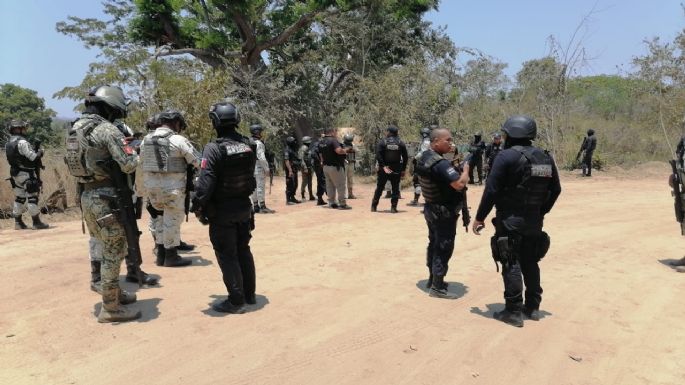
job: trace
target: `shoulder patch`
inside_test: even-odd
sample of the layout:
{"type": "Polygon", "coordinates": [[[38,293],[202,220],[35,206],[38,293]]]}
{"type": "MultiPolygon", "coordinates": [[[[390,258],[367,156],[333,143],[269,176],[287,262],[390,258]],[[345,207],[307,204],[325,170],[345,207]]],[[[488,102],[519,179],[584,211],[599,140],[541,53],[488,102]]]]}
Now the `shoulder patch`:
{"type": "Polygon", "coordinates": [[[535,164],[531,166],[531,176],[536,177],[551,178],[553,173],[552,166],[553,165],[543,164],[535,164]]]}

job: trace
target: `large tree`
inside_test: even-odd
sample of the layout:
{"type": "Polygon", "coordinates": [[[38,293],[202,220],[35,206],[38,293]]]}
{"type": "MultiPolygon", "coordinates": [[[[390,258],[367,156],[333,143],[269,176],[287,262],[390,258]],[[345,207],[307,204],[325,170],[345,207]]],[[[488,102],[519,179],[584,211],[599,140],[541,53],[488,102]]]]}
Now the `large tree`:
{"type": "Polygon", "coordinates": [[[0,135],[0,144],[4,145],[5,141],[9,134],[6,130],[9,123],[12,119],[18,119],[28,122],[30,126],[29,135],[31,140],[37,139],[47,143],[51,143],[57,140],[51,128],[51,123],[52,119],[56,114],[53,110],[46,108],[44,99],[38,96],[36,91],[7,83],[9,84],[0,84],[0,129],[2,129],[2,135],[0,135]]]}

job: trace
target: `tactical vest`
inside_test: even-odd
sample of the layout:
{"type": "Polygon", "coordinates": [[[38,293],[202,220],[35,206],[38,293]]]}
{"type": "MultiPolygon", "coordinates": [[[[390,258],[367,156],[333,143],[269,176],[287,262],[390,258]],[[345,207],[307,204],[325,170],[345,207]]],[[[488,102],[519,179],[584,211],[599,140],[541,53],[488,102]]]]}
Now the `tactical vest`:
{"type": "Polygon", "coordinates": [[[501,201],[498,202],[498,210],[505,211],[510,211],[518,213],[539,213],[542,206],[548,199],[550,187],[553,175],[553,160],[547,152],[531,146],[515,146],[511,148],[520,153],[519,165],[523,167],[524,172],[520,182],[514,186],[506,186],[502,194],[501,201]]]}
{"type": "Polygon", "coordinates": [[[415,171],[419,178],[419,182],[421,186],[421,191],[427,203],[456,206],[463,200],[463,193],[455,190],[448,184],[444,182],[438,181],[432,169],[439,161],[447,161],[441,155],[430,149],[423,152],[420,158],[417,162],[415,171]]]}
{"type": "MultiPolygon", "coordinates": [[[[355,163],[356,161],[356,152],[350,152],[346,154],[346,160],[350,163],[355,163]]],[[[353,144],[351,144],[343,143],[343,148],[353,148],[353,144]]]]}
{"type": "Polygon", "coordinates": [[[309,147],[306,144],[301,147],[302,153],[302,161],[306,167],[308,169],[312,167],[312,161],[309,147]]]}
{"type": "Polygon", "coordinates": [[[217,165],[217,169],[221,170],[218,176],[218,183],[214,192],[213,200],[220,201],[225,199],[246,198],[250,196],[256,187],[256,181],[254,174],[256,159],[255,146],[245,137],[243,141],[239,141],[227,138],[220,138],[215,141],[219,148],[221,155],[220,165],[217,165]]]}
{"type": "Polygon", "coordinates": [[[21,140],[27,141],[23,136],[13,135],[9,139],[5,147],[7,159],[10,165],[11,169],[11,173],[14,177],[18,171],[34,171],[36,167],[34,162],[30,160],[19,152],[18,144],[21,140]]]}
{"type": "Polygon", "coordinates": [[[91,134],[95,128],[108,121],[98,115],[90,114],[86,114],[73,123],[72,127],[68,131],[65,141],[66,145],[66,154],[64,159],[70,174],[75,177],[82,178],[87,181],[93,179],[95,175],[108,176],[107,172],[103,170],[98,171],[97,161],[107,160],[111,157],[107,149],[100,148],[92,141],[91,134]]]}
{"type": "Polygon", "coordinates": [[[335,152],[334,142],[335,144],[336,139],[332,137],[326,137],[319,142],[319,152],[322,154],[324,165],[339,167],[344,166],[344,158],[335,152]]]}
{"type": "Polygon", "coordinates": [[[301,167],[301,159],[299,158],[296,150],[289,146],[287,146],[286,151],[288,154],[288,160],[289,160],[294,171],[299,170],[301,167]]]}
{"type": "Polygon", "coordinates": [[[143,171],[147,172],[164,173],[185,173],[187,164],[184,158],[171,155],[171,148],[170,137],[176,133],[172,131],[160,136],[149,135],[144,138],[143,163],[143,171]]]}
{"type": "Polygon", "coordinates": [[[394,137],[389,137],[385,139],[385,145],[384,160],[386,164],[399,164],[401,161],[401,155],[400,142],[399,138],[392,136],[394,137]]]}

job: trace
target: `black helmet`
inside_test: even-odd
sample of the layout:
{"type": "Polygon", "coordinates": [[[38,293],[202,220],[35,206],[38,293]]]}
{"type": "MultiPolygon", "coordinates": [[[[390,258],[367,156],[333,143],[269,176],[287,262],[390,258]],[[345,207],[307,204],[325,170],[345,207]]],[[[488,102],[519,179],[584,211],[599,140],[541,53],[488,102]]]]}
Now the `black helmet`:
{"type": "Polygon", "coordinates": [[[239,111],[237,106],[232,103],[228,102],[219,102],[212,105],[209,112],[209,117],[214,127],[231,126],[237,126],[241,120],[239,111]]]}
{"type": "Polygon", "coordinates": [[[297,142],[295,138],[296,137],[290,136],[289,135],[286,139],[286,143],[288,146],[292,146],[296,144],[297,142]]]}
{"type": "Polygon", "coordinates": [[[312,140],[310,136],[305,136],[303,137],[302,138],[302,143],[306,145],[312,144],[311,143],[312,140]]]}
{"type": "Polygon", "coordinates": [[[595,134],[595,133],[594,129],[588,129],[587,134],[589,136],[591,136],[595,134]]]}
{"type": "Polygon", "coordinates": [[[252,124],[249,129],[251,134],[254,135],[259,135],[263,131],[263,127],[259,124],[252,124]]]}
{"type": "Polygon", "coordinates": [[[502,127],[502,131],[506,133],[507,137],[517,139],[535,139],[537,132],[537,128],[535,120],[529,116],[521,115],[514,115],[507,119],[507,120],[502,127]]]}
{"type": "Polygon", "coordinates": [[[479,133],[475,133],[474,136],[476,138],[480,138],[482,137],[482,133],[478,132],[479,133]]]}
{"type": "Polygon", "coordinates": [[[16,119],[12,119],[9,123],[7,127],[8,130],[11,131],[16,128],[24,128],[28,127],[28,122],[16,119]]]}
{"type": "Polygon", "coordinates": [[[168,110],[159,114],[159,123],[162,124],[169,122],[173,122],[177,121],[180,122],[180,129],[186,129],[187,125],[184,118],[182,113],[177,110],[168,110]]]}
{"type": "Polygon", "coordinates": [[[431,129],[427,127],[425,127],[421,129],[420,133],[422,138],[428,138],[430,135],[431,129]]]}
{"type": "Polygon", "coordinates": [[[153,130],[157,128],[161,125],[160,120],[160,114],[157,114],[150,116],[146,122],[146,129],[149,130],[153,130]]]}
{"type": "Polygon", "coordinates": [[[104,103],[113,109],[119,111],[121,118],[125,118],[127,114],[127,107],[130,103],[129,99],[125,97],[121,88],[114,86],[105,85],[92,88],[89,92],[85,100],[86,107],[92,103],[100,102],[104,103]]]}
{"type": "Polygon", "coordinates": [[[398,133],[398,128],[395,126],[390,126],[388,127],[387,128],[387,132],[392,133],[390,134],[397,135],[398,133]]]}
{"type": "Polygon", "coordinates": [[[352,134],[347,134],[343,136],[344,142],[350,143],[353,142],[354,138],[354,135],[352,134]]]}

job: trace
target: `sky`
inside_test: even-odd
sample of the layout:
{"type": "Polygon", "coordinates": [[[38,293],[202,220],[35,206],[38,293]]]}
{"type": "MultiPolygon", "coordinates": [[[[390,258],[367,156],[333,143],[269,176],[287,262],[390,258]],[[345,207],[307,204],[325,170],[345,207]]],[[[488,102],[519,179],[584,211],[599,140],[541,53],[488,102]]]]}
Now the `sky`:
{"type": "MultiPolygon", "coordinates": [[[[437,25],[446,27],[446,31],[457,46],[475,48],[510,65],[505,72],[513,77],[525,61],[545,56],[549,52],[548,37],[553,36],[565,46],[586,15],[591,14],[579,34],[590,60],[586,66],[580,69],[582,75],[609,74],[624,73],[631,70],[631,58],[645,53],[644,39],[658,36],[665,41],[671,41],[685,26],[685,15],[680,4],[681,0],[442,0],[438,11],[429,13],[426,18],[437,25]]],[[[102,17],[100,0],[0,0],[0,46],[3,50],[0,59],[0,84],[11,83],[35,90],[60,117],[74,117],[73,108],[77,105],[77,101],[52,99],[52,95],[64,87],[78,85],[99,52],[85,48],[79,41],[56,32],[55,24],[70,15],[84,17],[102,17]]]]}

